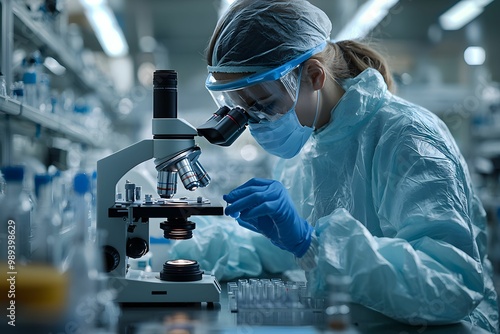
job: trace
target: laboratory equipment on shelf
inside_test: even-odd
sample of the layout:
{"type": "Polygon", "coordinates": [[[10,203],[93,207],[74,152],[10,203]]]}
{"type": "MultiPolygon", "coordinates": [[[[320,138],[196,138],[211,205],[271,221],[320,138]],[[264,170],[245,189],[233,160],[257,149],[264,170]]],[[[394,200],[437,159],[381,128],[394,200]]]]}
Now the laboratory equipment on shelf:
{"type": "MultiPolygon", "coordinates": [[[[159,226],[164,232],[164,238],[181,240],[191,238],[196,225],[188,218],[193,215],[223,215],[223,206],[212,204],[210,200],[199,197],[195,199],[174,198],[177,191],[177,178],[180,178],[185,188],[192,191],[209,184],[210,178],[198,160],[201,150],[195,143],[194,138],[199,131],[184,120],[177,117],[177,72],[172,70],[158,70],[154,72],[153,85],[153,138],[141,141],[98,161],[97,166],[97,231],[106,235],[106,242],[104,246],[105,269],[109,279],[109,285],[115,289],[117,294],[116,301],[120,303],[193,302],[219,302],[221,288],[215,276],[203,273],[197,262],[189,259],[174,259],[166,261],[161,272],[147,272],[128,269],[127,258],[140,258],[149,252],[149,218],[166,218],[159,226]],[[137,165],[155,157],[158,199],[150,193],[139,197],[136,185],[130,182],[125,185],[125,198],[116,202],[115,191],[116,184],[124,174],[137,165]]],[[[235,139],[238,135],[233,136],[242,126],[223,128],[223,135],[235,139]]],[[[224,120],[221,119],[205,128],[215,127],[224,120]]]]}
{"type": "Polygon", "coordinates": [[[29,195],[24,189],[23,184],[25,177],[25,168],[22,166],[3,166],[0,171],[6,181],[4,194],[0,199],[0,221],[4,228],[0,233],[2,248],[0,261],[14,260],[19,264],[24,264],[30,260],[32,252],[32,246],[33,238],[37,236],[36,228],[34,228],[33,215],[33,202],[29,195]]]}
{"type": "Polygon", "coordinates": [[[6,81],[4,76],[2,72],[0,70],[0,96],[4,96],[3,97],[7,96],[7,94],[6,81]]]}
{"type": "Polygon", "coordinates": [[[38,103],[38,97],[37,78],[37,74],[34,69],[28,69],[23,75],[24,90],[25,100],[26,104],[34,108],[38,108],[39,104],[38,103]]]}

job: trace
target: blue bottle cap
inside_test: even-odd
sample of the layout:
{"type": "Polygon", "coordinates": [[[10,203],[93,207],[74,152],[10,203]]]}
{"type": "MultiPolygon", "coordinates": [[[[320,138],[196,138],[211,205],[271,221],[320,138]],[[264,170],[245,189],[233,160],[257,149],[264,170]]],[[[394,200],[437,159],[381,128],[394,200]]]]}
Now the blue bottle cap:
{"type": "Polygon", "coordinates": [[[24,167],[22,166],[6,166],[1,168],[1,171],[3,175],[6,182],[11,181],[22,181],[24,177],[24,167]]]}
{"type": "Polygon", "coordinates": [[[85,173],[77,173],[74,178],[73,186],[74,190],[77,194],[83,195],[86,193],[90,192],[90,181],[88,177],[85,173]]]}
{"type": "Polygon", "coordinates": [[[47,184],[51,182],[51,175],[47,174],[36,174],[35,177],[35,185],[42,185],[47,184]]]}
{"type": "Polygon", "coordinates": [[[89,112],[89,108],[88,105],[84,104],[75,104],[74,107],[74,111],[75,113],[86,114],[89,112]]]}
{"type": "Polygon", "coordinates": [[[38,196],[39,196],[39,191],[41,186],[48,184],[52,181],[52,179],[51,175],[47,174],[36,174],[35,177],[35,195],[38,196]]]}
{"type": "Polygon", "coordinates": [[[25,72],[23,75],[23,82],[26,84],[36,84],[36,73],[34,72],[25,72]]]}
{"type": "Polygon", "coordinates": [[[24,95],[24,89],[22,88],[17,88],[13,89],[13,95],[20,97],[23,97],[24,95]]]}

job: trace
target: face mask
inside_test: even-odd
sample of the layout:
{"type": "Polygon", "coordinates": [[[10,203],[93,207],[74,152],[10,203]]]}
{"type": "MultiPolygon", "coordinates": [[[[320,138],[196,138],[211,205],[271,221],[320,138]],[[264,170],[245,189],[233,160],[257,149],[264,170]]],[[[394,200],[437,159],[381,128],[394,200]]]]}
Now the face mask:
{"type": "MultiPolygon", "coordinates": [[[[319,107],[319,92],[318,90],[317,104],[315,118],[313,122],[313,127],[302,126],[299,121],[295,111],[295,105],[283,116],[275,121],[263,123],[250,123],[249,128],[252,135],[262,148],[268,152],[274,155],[282,158],[289,159],[297,155],[307,141],[314,130],[319,107]]],[[[298,97],[298,91],[296,101],[298,97]]]]}

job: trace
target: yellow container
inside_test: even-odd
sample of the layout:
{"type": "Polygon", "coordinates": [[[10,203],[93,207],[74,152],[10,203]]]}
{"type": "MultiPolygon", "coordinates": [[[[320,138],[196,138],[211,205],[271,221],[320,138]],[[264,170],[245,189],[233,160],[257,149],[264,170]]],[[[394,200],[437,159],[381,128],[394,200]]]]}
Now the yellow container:
{"type": "Polygon", "coordinates": [[[8,311],[7,317],[14,315],[14,319],[19,323],[52,323],[57,322],[66,316],[66,309],[68,298],[69,281],[67,275],[60,272],[55,268],[47,265],[32,264],[20,266],[16,266],[15,270],[10,270],[6,263],[0,263],[0,271],[4,277],[0,282],[0,304],[6,307],[8,311]]]}

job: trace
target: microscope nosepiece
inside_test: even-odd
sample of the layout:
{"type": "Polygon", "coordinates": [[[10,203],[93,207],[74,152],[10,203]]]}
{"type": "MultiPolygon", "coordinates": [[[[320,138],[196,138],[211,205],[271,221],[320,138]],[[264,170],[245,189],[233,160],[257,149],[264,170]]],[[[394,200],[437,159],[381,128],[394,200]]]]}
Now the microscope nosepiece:
{"type": "Polygon", "coordinates": [[[157,159],[155,162],[158,173],[157,178],[157,191],[161,198],[172,198],[175,194],[177,190],[177,174],[187,190],[193,191],[200,187],[205,187],[209,184],[211,179],[198,160],[201,151],[199,147],[195,146],[174,156],[164,159],[157,159]]]}

